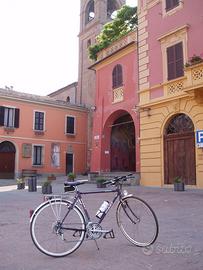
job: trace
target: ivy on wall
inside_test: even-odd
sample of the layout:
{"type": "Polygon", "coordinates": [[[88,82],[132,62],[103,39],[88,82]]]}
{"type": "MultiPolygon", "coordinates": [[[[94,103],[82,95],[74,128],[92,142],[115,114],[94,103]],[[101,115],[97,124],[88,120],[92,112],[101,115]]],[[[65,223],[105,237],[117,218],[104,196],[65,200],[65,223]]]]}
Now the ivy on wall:
{"type": "Polygon", "coordinates": [[[106,48],[113,42],[124,36],[136,28],[137,24],[137,7],[132,7],[125,5],[117,12],[117,13],[115,17],[112,21],[105,24],[101,32],[97,37],[97,43],[89,47],[89,58],[96,61],[98,52],[105,48],[106,48]]]}

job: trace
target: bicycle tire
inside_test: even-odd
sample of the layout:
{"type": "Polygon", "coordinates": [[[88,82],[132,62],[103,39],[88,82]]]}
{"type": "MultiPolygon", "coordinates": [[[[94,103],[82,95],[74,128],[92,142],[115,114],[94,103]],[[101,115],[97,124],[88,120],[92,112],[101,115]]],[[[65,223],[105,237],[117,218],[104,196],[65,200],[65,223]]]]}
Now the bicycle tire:
{"type": "Polygon", "coordinates": [[[118,226],[125,237],[129,241],[133,244],[140,247],[145,247],[150,245],[154,243],[157,238],[159,230],[158,221],[156,215],[152,209],[145,201],[141,199],[131,195],[132,196],[127,196],[121,199],[118,205],[116,212],[116,217],[118,226]]]}
{"type": "Polygon", "coordinates": [[[68,255],[72,253],[78,249],[84,240],[86,229],[85,221],[84,216],[79,207],[75,206],[70,210],[67,217],[61,227],[60,223],[67,213],[70,202],[63,200],[54,200],[48,201],[39,206],[32,216],[30,226],[30,232],[32,240],[36,247],[43,253],[49,256],[56,257],[63,257],[68,255]]]}

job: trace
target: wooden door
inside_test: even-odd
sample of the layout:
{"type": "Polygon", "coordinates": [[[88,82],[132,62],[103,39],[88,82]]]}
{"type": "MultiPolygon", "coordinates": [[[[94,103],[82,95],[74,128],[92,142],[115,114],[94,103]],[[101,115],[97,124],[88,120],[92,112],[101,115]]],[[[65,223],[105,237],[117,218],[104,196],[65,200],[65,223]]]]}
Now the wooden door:
{"type": "Polygon", "coordinates": [[[190,185],[196,185],[196,174],[195,151],[195,138],[194,131],[190,131],[193,129],[190,122],[190,126],[187,117],[186,119],[182,113],[175,120],[171,126],[169,126],[167,133],[164,137],[164,174],[165,184],[173,184],[174,178],[178,176],[181,177],[185,184],[190,185]]]}
{"type": "Polygon", "coordinates": [[[11,152],[0,152],[0,179],[12,179],[14,178],[15,162],[15,153],[11,152]]]}

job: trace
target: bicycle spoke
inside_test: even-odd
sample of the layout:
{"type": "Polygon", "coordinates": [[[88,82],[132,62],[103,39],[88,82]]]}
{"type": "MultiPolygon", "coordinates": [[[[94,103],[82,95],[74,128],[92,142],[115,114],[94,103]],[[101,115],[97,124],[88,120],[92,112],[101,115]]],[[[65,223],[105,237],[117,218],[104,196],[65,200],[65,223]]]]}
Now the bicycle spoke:
{"type": "Polygon", "coordinates": [[[142,200],[132,196],[131,197],[127,197],[122,200],[119,205],[117,209],[117,222],[119,227],[126,238],[132,243],[138,246],[147,246],[151,244],[156,240],[158,233],[158,223],[155,215],[151,208],[142,200]]]}
{"type": "Polygon", "coordinates": [[[77,249],[81,244],[84,239],[85,233],[85,223],[84,218],[82,214],[79,209],[75,207],[69,211],[69,213],[66,218],[68,222],[65,220],[64,224],[61,224],[61,221],[64,217],[66,215],[69,203],[65,201],[59,200],[53,200],[48,202],[40,208],[33,218],[30,229],[31,233],[32,239],[37,248],[44,253],[50,256],[59,257],[65,256],[71,253],[77,249]]]}

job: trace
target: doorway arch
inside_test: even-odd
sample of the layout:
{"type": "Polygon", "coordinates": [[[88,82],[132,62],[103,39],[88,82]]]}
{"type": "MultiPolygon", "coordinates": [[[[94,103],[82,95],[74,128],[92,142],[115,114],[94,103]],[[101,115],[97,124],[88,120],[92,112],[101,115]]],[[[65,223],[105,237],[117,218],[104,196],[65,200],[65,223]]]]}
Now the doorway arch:
{"type": "Polygon", "coordinates": [[[110,148],[111,156],[111,171],[135,171],[136,166],[135,145],[135,129],[134,122],[130,114],[126,113],[125,114],[120,116],[113,122],[111,130],[110,148]]]}
{"type": "Polygon", "coordinates": [[[0,143],[0,179],[13,179],[15,175],[15,157],[16,149],[13,143],[12,143],[8,141],[5,141],[0,143]]]}
{"type": "Polygon", "coordinates": [[[195,143],[194,126],[192,121],[188,115],[181,113],[171,117],[165,127],[164,134],[164,184],[173,184],[175,177],[179,176],[185,184],[190,185],[196,185],[196,173],[195,150],[195,143]]]}

